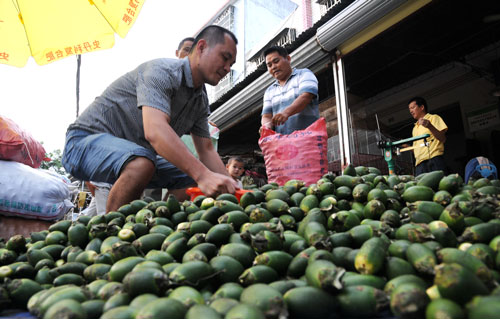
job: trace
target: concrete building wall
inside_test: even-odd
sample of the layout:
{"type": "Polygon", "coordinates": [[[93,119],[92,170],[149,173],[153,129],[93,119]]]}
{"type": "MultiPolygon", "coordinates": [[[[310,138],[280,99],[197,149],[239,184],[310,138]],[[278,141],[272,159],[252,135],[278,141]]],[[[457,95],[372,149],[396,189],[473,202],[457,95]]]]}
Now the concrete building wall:
{"type": "Polygon", "coordinates": [[[232,68],[234,73],[233,78],[233,83],[237,82],[239,78],[240,79],[244,78],[245,74],[245,62],[244,51],[246,39],[245,31],[246,31],[245,25],[241,22],[246,20],[245,17],[247,13],[245,5],[246,0],[239,0],[234,3],[234,27],[233,31],[238,39],[237,54],[237,58],[235,63],[232,68]]]}
{"type": "MultiPolygon", "coordinates": [[[[238,39],[237,53],[237,59],[232,68],[232,87],[254,70],[248,69],[246,61],[249,59],[249,53],[256,47],[261,47],[267,43],[271,38],[283,28],[287,20],[297,8],[298,6],[295,2],[288,0],[235,0],[228,4],[233,7],[232,24],[231,32],[232,30],[238,39]]],[[[207,86],[210,103],[214,102],[224,91],[218,92],[216,88],[207,86]]],[[[223,8],[211,21],[217,20],[218,16],[224,13],[227,8],[223,8]]]]}
{"type": "Polygon", "coordinates": [[[262,42],[267,36],[268,38],[270,32],[276,32],[280,30],[283,23],[294,10],[296,10],[297,6],[294,2],[287,0],[247,0],[247,13],[245,23],[245,46],[246,52],[249,52],[262,42]]]}

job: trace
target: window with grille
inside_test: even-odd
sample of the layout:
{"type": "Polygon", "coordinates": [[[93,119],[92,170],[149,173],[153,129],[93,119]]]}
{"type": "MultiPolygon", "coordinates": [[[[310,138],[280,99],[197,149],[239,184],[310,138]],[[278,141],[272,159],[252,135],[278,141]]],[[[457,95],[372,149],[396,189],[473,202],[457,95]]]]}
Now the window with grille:
{"type": "Polygon", "coordinates": [[[343,0],[318,0],[317,3],[320,4],[320,9],[321,15],[323,15],[327,13],[330,9],[343,2],[341,1],[343,0]]]}
{"type": "Polygon", "coordinates": [[[234,32],[234,6],[228,6],[228,8],[221,13],[215,20],[213,24],[223,27],[231,31],[232,32],[234,32]]]}
{"type": "MultiPolygon", "coordinates": [[[[234,33],[234,6],[229,6],[214,20],[213,24],[223,27],[234,33]]],[[[214,87],[213,95],[216,100],[231,88],[233,84],[233,70],[231,70],[226,76],[219,81],[218,85],[214,87]]]]}
{"type": "Polygon", "coordinates": [[[219,97],[220,97],[232,87],[233,81],[234,72],[232,69],[225,77],[220,80],[217,86],[215,86],[214,91],[214,97],[216,101],[219,97]]]}
{"type": "Polygon", "coordinates": [[[280,33],[280,34],[267,44],[260,52],[250,59],[250,62],[254,62],[257,68],[265,62],[265,58],[263,53],[268,47],[273,46],[278,46],[285,47],[295,41],[296,37],[296,29],[292,28],[284,28],[280,33]]]}

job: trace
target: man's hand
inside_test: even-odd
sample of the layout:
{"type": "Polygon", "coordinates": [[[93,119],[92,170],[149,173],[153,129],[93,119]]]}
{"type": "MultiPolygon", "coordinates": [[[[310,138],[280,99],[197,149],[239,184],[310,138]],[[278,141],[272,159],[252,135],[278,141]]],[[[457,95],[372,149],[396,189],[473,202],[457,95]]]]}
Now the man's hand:
{"type": "Polygon", "coordinates": [[[225,193],[229,193],[234,194],[238,186],[235,180],[228,176],[210,171],[206,174],[202,175],[200,179],[197,182],[199,188],[206,196],[215,197],[221,194],[225,193]]]}
{"type": "Polygon", "coordinates": [[[426,128],[431,132],[433,136],[443,143],[446,141],[446,137],[445,132],[446,134],[447,129],[446,129],[439,131],[429,120],[422,118],[421,118],[416,122],[420,125],[426,128]]]}
{"type": "Polygon", "coordinates": [[[269,129],[273,129],[272,118],[272,114],[268,113],[263,115],[262,114],[261,121],[261,126],[259,129],[259,135],[263,134],[262,133],[262,127],[265,127],[269,129]]]}
{"type": "Polygon", "coordinates": [[[288,119],[288,115],[287,115],[284,113],[276,113],[272,118],[272,123],[276,126],[283,125],[288,119]]]}
{"type": "Polygon", "coordinates": [[[264,125],[259,128],[259,135],[262,135],[262,129],[265,127],[269,129],[273,129],[272,125],[269,123],[268,125],[264,125]]]}
{"type": "Polygon", "coordinates": [[[433,126],[429,120],[422,118],[420,118],[417,123],[422,126],[426,128],[428,128],[433,127],[433,126]]]}
{"type": "Polygon", "coordinates": [[[314,94],[307,92],[300,94],[288,107],[286,107],[283,111],[272,116],[272,122],[275,126],[282,125],[287,121],[289,117],[299,113],[303,111],[311,102],[315,96],[314,94]]]}

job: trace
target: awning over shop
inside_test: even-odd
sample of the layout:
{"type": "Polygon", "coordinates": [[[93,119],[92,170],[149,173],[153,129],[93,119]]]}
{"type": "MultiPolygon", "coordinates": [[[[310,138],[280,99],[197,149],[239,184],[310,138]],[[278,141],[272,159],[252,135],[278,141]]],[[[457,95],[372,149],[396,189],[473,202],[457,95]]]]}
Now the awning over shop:
{"type": "MultiPolygon", "coordinates": [[[[299,68],[308,68],[315,72],[324,67],[325,62],[329,62],[332,52],[336,49],[351,51],[431,1],[427,0],[410,1],[406,0],[395,0],[391,1],[381,0],[356,0],[318,28],[315,35],[290,54],[292,58],[292,66],[299,68]]],[[[222,132],[251,116],[261,108],[264,91],[274,80],[268,73],[264,73],[251,83],[242,89],[212,113],[209,119],[218,125],[222,132]]]]}

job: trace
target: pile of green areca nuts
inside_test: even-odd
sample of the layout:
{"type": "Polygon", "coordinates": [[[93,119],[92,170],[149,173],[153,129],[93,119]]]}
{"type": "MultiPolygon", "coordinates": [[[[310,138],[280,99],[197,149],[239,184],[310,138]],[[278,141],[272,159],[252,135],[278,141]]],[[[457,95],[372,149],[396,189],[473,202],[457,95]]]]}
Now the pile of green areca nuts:
{"type": "Polygon", "coordinates": [[[190,201],[179,202],[173,195],[164,201],[135,200],[114,212],[94,217],[81,216],[74,222],[65,220],[52,224],[48,230],[32,233],[29,238],[17,235],[0,244],[0,309],[27,309],[34,316],[47,319],[70,318],[135,319],[158,318],[185,319],[328,318],[466,318],[477,319],[500,318],[500,184],[498,180],[480,179],[465,184],[459,174],[445,175],[440,171],[418,175],[383,176],[377,168],[348,166],[341,177],[328,173],[314,184],[306,185],[300,180],[290,180],[283,187],[270,183],[246,193],[238,200],[233,194],[223,194],[214,199],[201,195],[190,201]]]}

